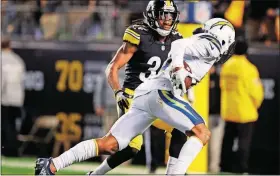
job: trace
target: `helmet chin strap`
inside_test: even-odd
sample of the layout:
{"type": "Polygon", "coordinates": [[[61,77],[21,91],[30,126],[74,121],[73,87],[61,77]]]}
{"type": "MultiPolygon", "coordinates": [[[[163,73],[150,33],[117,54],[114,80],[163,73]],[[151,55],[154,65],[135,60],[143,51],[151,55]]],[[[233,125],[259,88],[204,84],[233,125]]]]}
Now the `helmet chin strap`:
{"type": "Polygon", "coordinates": [[[170,34],[171,30],[169,31],[158,28],[156,30],[158,34],[164,37],[168,36],[170,34]]]}

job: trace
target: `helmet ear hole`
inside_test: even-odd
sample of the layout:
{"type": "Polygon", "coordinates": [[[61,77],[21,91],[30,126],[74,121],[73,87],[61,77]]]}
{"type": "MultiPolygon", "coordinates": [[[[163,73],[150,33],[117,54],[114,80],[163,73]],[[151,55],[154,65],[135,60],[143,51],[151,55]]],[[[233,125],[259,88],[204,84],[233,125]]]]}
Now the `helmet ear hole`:
{"type": "Polygon", "coordinates": [[[225,43],[224,39],[223,41],[222,39],[222,45],[226,44],[225,43]]]}

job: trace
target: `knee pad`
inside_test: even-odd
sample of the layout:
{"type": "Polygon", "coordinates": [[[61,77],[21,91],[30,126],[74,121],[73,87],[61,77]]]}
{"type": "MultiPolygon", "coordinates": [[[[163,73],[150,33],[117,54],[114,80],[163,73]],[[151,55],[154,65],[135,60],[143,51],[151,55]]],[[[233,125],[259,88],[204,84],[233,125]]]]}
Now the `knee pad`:
{"type": "Polygon", "coordinates": [[[170,156],[177,158],[178,158],[180,151],[182,147],[185,143],[187,139],[187,136],[183,133],[180,131],[176,129],[174,129],[171,134],[172,134],[172,135],[169,151],[170,156]]]}

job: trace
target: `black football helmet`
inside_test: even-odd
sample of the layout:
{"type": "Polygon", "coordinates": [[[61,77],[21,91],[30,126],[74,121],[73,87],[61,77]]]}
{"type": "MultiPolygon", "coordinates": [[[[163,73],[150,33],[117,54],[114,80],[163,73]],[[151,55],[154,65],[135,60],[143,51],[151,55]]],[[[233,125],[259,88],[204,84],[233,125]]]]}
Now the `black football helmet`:
{"type": "Polygon", "coordinates": [[[145,19],[144,22],[152,29],[156,31],[159,35],[164,36],[168,36],[171,32],[172,30],[176,29],[176,27],[179,21],[179,12],[177,7],[173,0],[151,0],[148,4],[146,10],[143,14],[145,19]],[[172,21],[171,28],[168,30],[164,29],[159,25],[158,20],[172,17],[172,21]]]}

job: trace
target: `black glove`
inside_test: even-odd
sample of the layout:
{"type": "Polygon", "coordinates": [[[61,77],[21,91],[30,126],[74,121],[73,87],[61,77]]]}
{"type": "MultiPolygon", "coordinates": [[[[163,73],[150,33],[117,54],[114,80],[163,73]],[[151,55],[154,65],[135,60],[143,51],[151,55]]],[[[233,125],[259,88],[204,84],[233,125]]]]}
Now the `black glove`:
{"type": "Polygon", "coordinates": [[[133,98],[133,96],[128,94],[122,90],[118,90],[116,91],[115,92],[115,97],[118,105],[120,109],[124,111],[126,107],[127,110],[129,107],[129,103],[127,99],[129,99],[133,98]]]}

